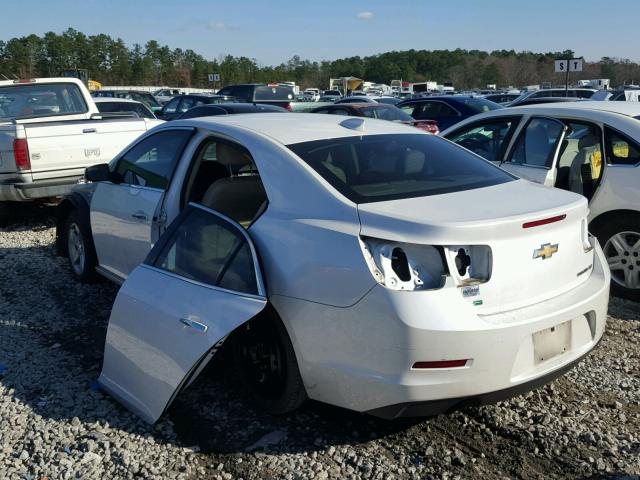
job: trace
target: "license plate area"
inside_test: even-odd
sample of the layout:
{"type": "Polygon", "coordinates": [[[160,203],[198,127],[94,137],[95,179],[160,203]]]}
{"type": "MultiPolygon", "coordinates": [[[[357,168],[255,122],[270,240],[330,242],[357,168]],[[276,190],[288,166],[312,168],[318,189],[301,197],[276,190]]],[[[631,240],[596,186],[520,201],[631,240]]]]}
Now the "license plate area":
{"type": "Polygon", "coordinates": [[[562,354],[569,350],[571,345],[571,333],[572,321],[567,321],[553,327],[537,332],[533,334],[534,358],[536,364],[544,362],[562,354]]]}

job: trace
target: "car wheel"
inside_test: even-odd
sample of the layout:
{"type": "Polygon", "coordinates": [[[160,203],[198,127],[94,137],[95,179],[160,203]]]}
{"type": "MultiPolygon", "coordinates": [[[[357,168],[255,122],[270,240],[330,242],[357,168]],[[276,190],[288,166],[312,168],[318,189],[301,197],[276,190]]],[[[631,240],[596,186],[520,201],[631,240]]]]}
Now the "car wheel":
{"type": "Polygon", "coordinates": [[[303,382],[300,375],[294,350],[289,337],[283,324],[273,309],[267,306],[267,310],[243,327],[234,340],[234,362],[244,384],[257,404],[269,413],[274,414],[281,414],[293,411],[303,404],[307,397],[303,382]]]}
{"type": "Polygon", "coordinates": [[[633,300],[640,301],[640,217],[633,215],[620,215],[596,229],[595,233],[601,245],[611,271],[611,290],[613,295],[633,300]]]}
{"type": "Polygon", "coordinates": [[[89,229],[77,211],[72,211],[67,218],[65,226],[66,251],[70,264],[71,270],[80,281],[84,283],[94,283],[98,278],[95,268],[97,265],[97,257],[89,229]]]}

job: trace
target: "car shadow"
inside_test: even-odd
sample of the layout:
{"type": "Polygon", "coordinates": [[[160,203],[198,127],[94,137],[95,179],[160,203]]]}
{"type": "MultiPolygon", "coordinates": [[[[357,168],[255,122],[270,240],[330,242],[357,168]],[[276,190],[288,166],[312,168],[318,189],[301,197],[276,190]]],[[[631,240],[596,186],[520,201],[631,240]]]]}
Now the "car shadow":
{"type": "MultiPolygon", "coordinates": [[[[2,234],[19,236],[12,241],[0,244],[0,270],[11,273],[8,280],[0,282],[0,385],[29,411],[24,413],[58,421],[84,423],[87,432],[107,426],[181,446],[198,445],[201,451],[221,454],[254,451],[313,451],[325,448],[327,444],[358,444],[402,430],[415,423],[411,421],[390,422],[314,402],[308,402],[299,410],[289,415],[270,416],[255,405],[234,376],[224,357],[216,358],[190,387],[179,395],[173,405],[154,426],[145,423],[99,389],[96,381],[101,371],[105,337],[111,308],[119,287],[106,281],[90,285],[79,283],[71,273],[67,260],[56,255],[54,240],[55,212],[53,208],[32,204],[3,213],[2,234]],[[41,232],[35,237],[29,237],[29,232],[41,232]]],[[[86,439],[82,435],[77,438],[66,438],[64,448],[81,449],[86,439]]]]}

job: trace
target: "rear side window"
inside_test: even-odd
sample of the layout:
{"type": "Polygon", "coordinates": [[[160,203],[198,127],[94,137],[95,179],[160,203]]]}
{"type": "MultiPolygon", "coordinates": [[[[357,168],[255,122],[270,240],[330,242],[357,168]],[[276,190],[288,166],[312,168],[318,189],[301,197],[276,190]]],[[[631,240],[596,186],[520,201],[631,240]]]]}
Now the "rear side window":
{"type": "Polygon", "coordinates": [[[291,87],[279,86],[256,86],[254,92],[254,101],[289,101],[293,100],[293,91],[291,87]]]}
{"type": "Polygon", "coordinates": [[[503,108],[504,107],[496,103],[483,98],[468,97],[468,98],[461,97],[455,100],[465,105],[475,113],[480,113],[494,110],[503,108]]]}
{"type": "Polygon", "coordinates": [[[77,85],[70,83],[63,84],[23,84],[0,88],[0,119],[7,119],[11,118],[22,119],[87,113],[88,109],[81,92],[77,85]]]}
{"type": "Polygon", "coordinates": [[[512,181],[515,177],[453,144],[435,136],[422,134],[391,134],[387,135],[370,135],[313,141],[289,145],[291,150],[314,169],[337,190],[355,203],[364,203],[442,194],[490,186],[512,181]]]}
{"type": "Polygon", "coordinates": [[[122,183],[160,189],[166,189],[168,185],[176,163],[192,133],[192,130],[171,130],[158,133],[144,139],[124,154],[115,165],[115,172],[120,176],[122,183]]]}
{"type": "Polygon", "coordinates": [[[605,151],[606,151],[607,163],[611,165],[636,165],[640,163],[640,146],[628,137],[611,129],[607,128],[605,131],[606,146],[605,151]]]}

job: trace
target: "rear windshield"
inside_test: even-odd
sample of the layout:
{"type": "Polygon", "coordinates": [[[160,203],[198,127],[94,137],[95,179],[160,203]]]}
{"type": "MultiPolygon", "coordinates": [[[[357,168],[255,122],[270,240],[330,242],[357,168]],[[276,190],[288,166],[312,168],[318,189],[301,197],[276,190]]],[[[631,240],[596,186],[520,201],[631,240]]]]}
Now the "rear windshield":
{"type": "Polygon", "coordinates": [[[395,121],[414,122],[414,118],[398,108],[391,106],[391,107],[376,105],[360,107],[359,109],[365,117],[375,118],[385,120],[395,121]]]}
{"type": "Polygon", "coordinates": [[[496,185],[514,180],[513,176],[462,148],[436,136],[424,134],[390,134],[360,136],[314,141],[295,144],[287,146],[341,193],[356,204],[449,193],[496,185]]]}
{"type": "Polygon", "coordinates": [[[293,101],[293,91],[291,87],[283,86],[256,86],[254,93],[254,101],[293,101]]]}
{"type": "Polygon", "coordinates": [[[96,105],[100,113],[121,113],[134,112],[141,118],[155,118],[155,116],[143,105],[137,103],[121,102],[98,102],[96,105]]]}
{"type": "Polygon", "coordinates": [[[489,100],[483,98],[471,97],[466,98],[459,98],[455,100],[464,104],[473,111],[477,113],[480,113],[498,109],[505,108],[503,106],[489,100]]]}
{"type": "Polygon", "coordinates": [[[22,119],[86,113],[88,109],[78,85],[66,83],[64,84],[24,84],[0,88],[0,119],[22,119]]]}

